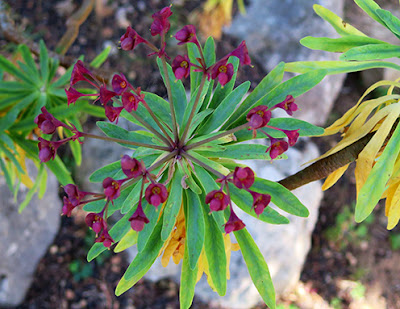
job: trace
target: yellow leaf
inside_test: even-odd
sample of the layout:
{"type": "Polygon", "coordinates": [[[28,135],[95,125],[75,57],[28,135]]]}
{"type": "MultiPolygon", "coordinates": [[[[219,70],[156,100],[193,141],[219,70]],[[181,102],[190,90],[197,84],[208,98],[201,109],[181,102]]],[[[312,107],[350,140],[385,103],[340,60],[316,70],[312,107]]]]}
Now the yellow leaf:
{"type": "Polygon", "coordinates": [[[400,186],[398,186],[395,192],[392,200],[391,203],[388,214],[388,222],[387,229],[393,229],[397,224],[400,218],[400,186]]]}
{"type": "Polygon", "coordinates": [[[336,170],[327,177],[322,187],[323,192],[332,186],[333,186],[344,173],[348,168],[350,164],[348,164],[336,170]]]}

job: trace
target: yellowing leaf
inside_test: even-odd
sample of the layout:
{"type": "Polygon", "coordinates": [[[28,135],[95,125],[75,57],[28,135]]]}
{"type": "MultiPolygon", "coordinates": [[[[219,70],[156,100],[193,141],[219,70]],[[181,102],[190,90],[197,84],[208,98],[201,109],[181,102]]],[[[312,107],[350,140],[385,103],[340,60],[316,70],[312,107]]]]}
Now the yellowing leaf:
{"type": "Polygon", "coordinates": [[[348,168],[350,164],[348,164],[336,170],[327,177],[322,187],[322,190],[325,191],[336,183],[348,168]]]}
{"type": "Polygon", "coordinates": [[[397,188],[392,199],[388,214],[388,222],[387,229],[393,229],[397,224],[400,218],[400,186],[397,186],[397,188]]]}

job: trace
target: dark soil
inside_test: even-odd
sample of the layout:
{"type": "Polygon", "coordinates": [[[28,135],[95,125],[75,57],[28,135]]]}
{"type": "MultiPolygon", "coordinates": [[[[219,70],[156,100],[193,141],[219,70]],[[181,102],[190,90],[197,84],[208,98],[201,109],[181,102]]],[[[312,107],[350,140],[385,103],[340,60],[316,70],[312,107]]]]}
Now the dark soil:
{"type": "MultiPolygon", "coordinates": [[[[350,220],[340,235],[333,239],[328,232],[338,224],[336,219],[346,206],[350,207],[355,199],[355,182],[352,168],[348,170],[343,178],[332,188],[326,192],[320,211],[319,219],[313,235],[313,245],[307,259],[301,279],[308,286],[319,294],[329,303],[338,297],[341,308],[350,308],[353,298],[338,287],[339,280],[348,279],[362,282],[367,287],[367,294],[376,285],[384,297],[390,309],[400,308],[400,252],[391,250],[390,236],[400,232],[400,227],[390,232],[386,231],[382,207],[374,214],[374,220],[367,224],[367,235],[354,237],[355,223],[350,220]]],[[[128,265],[123,254],[113,255],[110,250],[101,261],[86,263],[86,253],[94,238],[83,223],[81,215],[70,218],[63,218],[61,228],[53,244],[38,265],[34,281],[24,302],[19,308],[179,308],[178,295],[178,286],[167,279],[153,284],[143,279],[132,289],[118,298],[114,295],[115,286],[128,265]]],[[[81,27],[79,36],[67,54],[77,57],[84,54],[89,61],[105,48],[105,41],[118,42],[125,29],[118,26],[116,11],[125,10],[127,21],[133,21],[135,30],[140,33],[148,33],[151,21],[151,13],[169,5],[170,1],[159,0],[141,1],[111,0],[101,16],[93,13],[81,27]]],[[[69,13],[78,7],[81,1],[68,1],[6,0],[16,14],[14,18],[19,29],[33,39],[43,38],[49,48],[53,49],[65,30],[65,21],[69,13]]],[[[147,91],[155,92],[162,96],[166,94],[154,61],[146,55],[150,52],[141,46],[131,54],[117,49],[103,66],[105,70],[124,73],[136,85],[147,91]]],[[[361,74],[353,74],[348,76],[341,95],[335,105],[330,122],[339,117],[357,101],[365,87],[360,80],[361,74]]],[[[188,16],[192,9],[199,7],[201,1],[176,1],[174,5],[176,28],[172,29],[172,33],[188,22],[188,16]],[[185,3],[182,7],[179,2],[185,3]]],[[[245,68],[239,71],[238,82],[251,78],[253,89],[265,74],[260,65],[255,64],[254,69],[245,68]]],[[[225,36],[218,44],[217,55],[222,56],[237,46],[239,42],[225,36]]],[[[337,136],[315,140],[323,153],[339,140],[337,136]]],[[[193,308],[211,308],[207,305],[195,300],[193,308]]],[[[171,58],[184,50],[171,50],[171,58]]]]}

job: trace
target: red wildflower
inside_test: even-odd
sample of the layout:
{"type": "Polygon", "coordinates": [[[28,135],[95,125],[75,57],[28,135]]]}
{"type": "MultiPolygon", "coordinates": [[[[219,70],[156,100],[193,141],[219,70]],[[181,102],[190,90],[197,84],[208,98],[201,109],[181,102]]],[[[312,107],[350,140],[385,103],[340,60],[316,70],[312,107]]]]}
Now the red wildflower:
{"type": "Polygon", "coordinates": [[[234,231],[237,231],[242,229],[246,226],[245,225],[242,220],[237,217],[232,208],[231,209],[230,217],[225,225],[225,233],[228,234],[234,231]]]}
{"type": "Polygon", "coordinates": [[[253,208],[255,212],[258,216],[263,212],[266,207],[267,207],[271,200],[271,196],[268,194],[263,194],[255,192],[249,190],[253,198],[253,208]]]}
{"type": "Polygon", "coordinates": [[[166,7],[161,10],[160,11],[153,14],[152,17],[154,21],[151,25],[150,32],[151,30],[151,35],[154,36],[159,35],[157,34],[163,35],[169,31],[170,27],[170,23],[168,19],[172,14],[170,7],[166,7]]]}
{"type": "Polygon", "coordinates": [[[236,167],[234,172],[233,175],[233,182],[235,186],[239,188],[239,189],[244,188],[248,189],[249,188],[253,185],[254,181],[254,172],[248,167],[243,168],[241,167],[236,167]]]}
{"type": "Polygon", "coordinates": [[[136,95],[129,91],[127,91],[122,94],[122,100],[123,108],[129,112],[133,111],[132,110],[136,111],[138,107],[139,101],[138,97],[136,95]]]}
{"type": "Polygon", "coordinates": [[[70,217],[73,210],[78,205],[73,205],[71,201],[66,197],[64,195],[63,200],[62,214],[68,216],[66,217],[70,217]]]}
{"type": "Polygon", "coordinates": [[[223,210],[228,206],[229,202],[229,198],[226,194],[221,191],[223,190],[213,190],[207,194],[205,200],[206,204],[210,204],[210,208],[211,212],[214,211],[218,211],[223,210]]]}
{"type": "Polygon", "coordinates": [[[180,30],[176,33],[174,37],[179,41],[178,45],[180,45],[185,44],[190,42],[194,43],[199,46],[199,43],[196,34],[196,30],[194,25],[186,25],[180,30]]]}
{"type": "Polygon", "coordinates": [[[65,141],[55,141],[57,142],[48,141],[40,137],[38,138],[39,142],[38,144],[39,152],[39,158],[41,162],[46,162],[50,160],[54,160],[57,150],[65,141]]]}
{"type": "Polygon", "coordinates": [[[53,115],[49,113],[45,107],[41,108],[42,113],[37,116],[34,121],[38,126],[44,134],[52,134],[55,132],[56,128],[61,126],[71,130],[73,129],[62,122],[56,119],[53,115]]]}
{"type": "Polygon", "coordinates": [[[129,26],[128,26],[125,34],[120,38],[121,44],[121,49],[126,50],[133,50],[135,47],[141,43],[147,43],[147,41],[141,37],[138,33],[129,26]]]}
{"type": "Polygon", "coordinates": [[[71,86],[77,83],[77,82],[85,80],[90,82],[88,78],[89,77],[94,80],[95,79],[92,73],[86,68],[81,60],[78,60],[75,64],[73,70],[71,74],[71,78],[70,83],[71,86]]]}
{"type": "Polygon", "coordinates": [[[286,151],[287,151],[289,146],[287,142],[282,140],[277,139],[270,137],[271,145],[267,148],[266,152],[269,152],[270,154],[271,159],[274,159],[286,151]]]}
{"type": "Polygon", "coordinates": [[[131,226],[132,229],[138,232],[143,230],[145,224],[149,223],[149,220],[145,214],[142,207],[141,203],[140,201],[136,210],[133,214],[129,219],[131,226]]]}
{"type": "Polygon", "coordinates": [[[294,112],[298,110],[298,106],[294,103],[294,99],[292,95],[288,95],[285,99],[285,100],[275,105],[273,108],[280,108],[286,111],[288,115],[292,116],[294,112]]]}
{"type": "Polygon", "coordinates": [[[106,105],[105,108],[105,114],[108,119],[110,122],[114,122],[116,119],[117,121],[116,123],[118,123],[118,120],[120,114],[123,108],[124,107],[115,107],[111,105],[106,105]]]}
{"type": "Polygon", "coordinates": [[[162,203],[163,203],[167,200],[168,196],[168,192],[164,185],[158,183],[156,184],[150,184],[147,188],[145,192],[145,198],[149,204],[153,205],[153,206],[157,207],[162,203]]]}
{"type": "Polygon", "coordinates": [[[98,235],[102,229],[106,228],[106,223],[103,217],[103,213],[90,213],[85,217],[85,221],[88,226],[88,227],[92,228],[94,232],[98,235]]]}
{"type": "Polygon", "coordinates": [[[172,69],[174,73],[176,78],[180,80],[183,78],[187,78],[189,76],[191,64],[189,59],[187,55],[183,56],[179,55],[173,60],[172,65],[172,69]]]}
{"type": "Polygon", "coordinates": [[[130,178],[135,178],[143,174],[144,170],[143,166],[142,165],[138,160],[127,155],[124,155],[121,159],[121,166],[122,170],[127,177],[130,178]]]}
{"type": "Polygon", "coordinates": [[[230,62],[228,65],[226,60],[224,61],[220,61],[213,65],[211,72],[211,78],[214,80],[218,78],[219,83],[223,86],[229,82],[231,80],[234,73],[234,69],[232,64],[230,62]]]}
{"type": "Polygon", "coordinates": [[[283,132],[287,135],[289,143],[290,146],[294,146],[298,139],[299,135],[299,129],[295,130],[280,130],[283,132]]]}
{"type": "Polygon", "coordinates": [[[113,97],[117,95],[117,93],[109,90],[105,87],[107,86],[102,86],[100,87],[99,98],[102,105],[103,103],[103,105],[109,102],[113,97]]]}
{"type": "Polygon", "coordinates": [[[117,95],[121,95],[121,93],[128,89],[129,85],[130,85],[125,76],[122,74],[120,75],[116,74],[113,76],[112,83],[112,87],[114,91],[117,95]]]}
{"type": "Polygon", "coordinates": [[[95,242],[99,242],[103,243],[103,245],[107,248],[109,248],[114,242],[114,241],[109,234],[107,228],[105,227],[101,233],[98,238],[95,239],[95,242]]]}
{"type": "Polygon", "coordinates": [[[108,200],[113,200],[119,197],[120,193],[121,185],[125,180],[114,180],[113,178],[109,177],[108,177],[104,179],[103,182],[104,193],[108,200]]]}
{"type": "Polygon", "coordinates": [[[230,53],[228,54],[227,58],[230,56],[234,56],[238,58],[240,62],[241,65],[251,65],[251,60],[249,56],[247,47],[245,41],[242,41],[240,45],[234,50],[230,53]]]}
{"type": "Polygon", "coordinates": [[[255,130],[259,128],[263,127],[267,125],[271,118],[271,111],[267,109],[269,108],[266,106],[260,105],[250,110],[248,114],[246,119],[249,121],[249,125],[251,129],[255,130]]]}

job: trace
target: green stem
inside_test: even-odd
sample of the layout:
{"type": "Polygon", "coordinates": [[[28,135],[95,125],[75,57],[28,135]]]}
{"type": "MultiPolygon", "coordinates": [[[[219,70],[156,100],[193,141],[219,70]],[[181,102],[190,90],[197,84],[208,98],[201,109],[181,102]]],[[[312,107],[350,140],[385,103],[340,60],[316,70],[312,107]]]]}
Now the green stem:
{"type": "Polygon", "coordinates": [[[197,106],[199,102],[201,94],[202,91],[205,83],[206,77],[205,73],[202,77],[202,79],[196,96],[195,101],[190,114],[188,120],[186,124],[185,129],[180,140],[180,147],[182,147],[185,143],[186,142],[185,140],[187,135],[192,121],[194,117],[195,111],[196,113],[197,106]]]}
{"type": "Polygon", "coordinates": [[[150,148],[159,150],[168,151],[170,150],[170,148],[162,146],[154,145],[143,143],[125,140],[121,139],[113,138],[91,134],[90,133],[80,132],[82,135],[82,136],[90,138],[98,139],[103,140],[126,144],[135,146],[142,147],[150,148]]]}
{"type": "Polygon", "coordinates": [[[165,56],[163,56],[162,58],[161,56],[162,65],[164,73],[165,81],[168,97],[169,104],[171,113],[172,122],[174,138],[175,138],[175,142],[178,142],[179,137],[177,127],[177,123],[174,105],[173,104],[173,99],[172,95],[170,82],[169,78],[169,74],[166,63],[165,56]]]}
{"type": "Polygon", "coordinates": [[[143,102],[142,102],[145,107],[149,113],[161,130],[164,134],[165,136],[168,140],[171,146],[175,147],[175,144],[169,136],[167,132],[165,130],[163,126],[158,119],[149,106],[144,100],[143,102]]]}
{"type": "Polygon", "coordinates": [[[149,124],[138,116],[138,115],[133,112],[131,112],[131,114],[138,122],[142,124],[142,126],[146,128],[151,132],[154,134],[162,141],[168,146],[172,146],[168,140],[162,135],[158,132],[149,124]]]}
{"type": "Polygon", "coordinates": [[[156,162],[151,166],[147,169],[147,172],[150,172],[158,167],[172,158],[178,154],[178,150],[175,150],[170,153],[166,155],[162,158],[156,162]]]}
{"type": "Polygon", "coordinates": [[[186,150],[190,150],[207,143],[218,139],[227,135],[229,135],[236,132],[241,130],[244,129],[249,126],[247,122],[246,123],[241,125],[237,127],[221,133],[211,137],[192,144],[186,146],[185,149],[186,150]]]}
{"type": "Polygon", "coordinates": [[[224,175],[206,164],[205,164],[199,160],[192,156],[186,152],[184,152],[183,151],[182,156],[194,162],[205,169],[206,169],[214,174],[218,177],[220,178],[224,178],[226,176],[224,175]]]}

